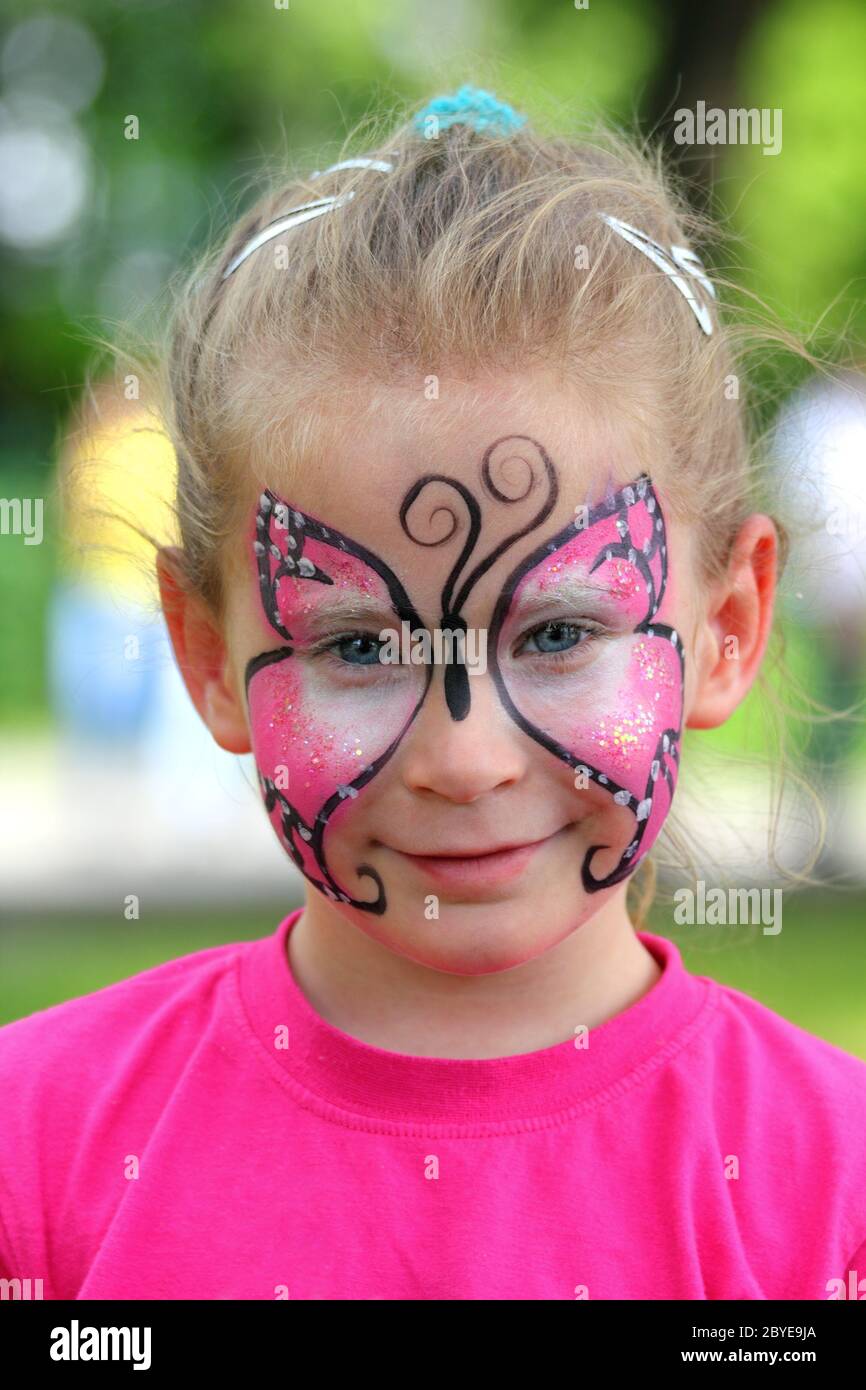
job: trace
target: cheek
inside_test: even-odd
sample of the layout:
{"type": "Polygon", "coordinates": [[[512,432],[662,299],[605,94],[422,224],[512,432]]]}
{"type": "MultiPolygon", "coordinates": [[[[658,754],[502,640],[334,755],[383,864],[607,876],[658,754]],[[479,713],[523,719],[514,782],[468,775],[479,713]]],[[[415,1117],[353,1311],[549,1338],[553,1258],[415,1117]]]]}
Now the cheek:
{"type": "Polygon", "coordinates": [[[604,711],[589,719],[575,721],[574,731],[600,771],[636,795],[641,794],[657,754],[659,742],[665,730],[676,732],[679,727],[682,695],[679,662],[675,651],[665,639],[638,635],[633,638],[628,664],[617,688],[604,693],[604,711]]]}
{"type": "Polygon", "coordinates": [[[642,855],[652,846],[670,809],[679,767],[675,753],[681,727],[683,694],[682,670],[679,655],[666,637],[634,636],[628,665],[622,681],[611,700],[609,711],[594,720],[587,732],[587,753],[600,772],[639,801],[645,823],[640,849],[642,855]]]}
{"type": "Polygon", "coordinates": [[[648,851],[669,811],[677,774],[675,751],[682,718],[682,670],[678,651],[666,636],[637,633],[617,639],[593,661],[576,673],[534,677],[512,669],[506,680],[509,696],[523,718],[542,735],[547,747],[570,764],[576,772],[585,769],[585,787],[592,790],[595,805],[599,791],[608,793],[615,803],[629,805],[643,823],[639,853],[648,851]]]}
{"type": "MultiPolygon", "coordinates": [[[[272,783],[310,831],[318,820],[330,825],[338,816],[344,818],[356,804],[381,762],[413,717],[418,698],[418,684],[407,679],[386,690],[337,690],[308,669],[303,660],[290,658],[262,668],[251,679],[248,695],[253,751],[260,775],[272,783]]],[[[277,829],[280,825],[279,806],[271,815],[277,829]]]]}
{"type": "Polygon", "coordinates": [[[349,786],[362,769],[371,731],[360,710],[356,719],[336,725],[327,719],[307,693],[300,666],[288,661],[265,668],[254,677],[250,689],[250,719],[256,760],[261,772],[275,781],[305,818],[311,821],[322,804],[342,785],[349,786]]]}

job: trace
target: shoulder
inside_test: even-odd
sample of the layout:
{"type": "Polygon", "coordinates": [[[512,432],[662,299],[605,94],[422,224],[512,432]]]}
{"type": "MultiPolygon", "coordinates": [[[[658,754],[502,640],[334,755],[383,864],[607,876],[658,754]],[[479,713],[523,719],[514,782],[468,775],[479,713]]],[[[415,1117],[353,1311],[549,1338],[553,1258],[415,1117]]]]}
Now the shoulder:
{"type": "Polygon", "coordinates": [[[836,1110],[841,1117],[857,1117],[861,1123],[866,1121],[866,1060],[848,1052],[798,1025],[752,997],[732,987],[716,984],[718,1028],[730,1046],[725,1060],[743,1080],[749,1080],[755,1088],[774,1090],[783,1081],[788,1094],[822,1103],[829,1113],[836,1110]]]}
{"type": "Polygon", "coordinates": [[[0,1126],[0,1271],[44,1271],[48,1289],[77,1289],[86,1272],[86,1259],[102,1239],[126,1185],[118,1177],[124,1155],[141,1155],[189,1069],[213,1054],[214,1041],[221,1036],[234,969],[241,955],[256,945],[255,941],[210,948],[169,961],[99,990],[42,1010],[0,1028],[0,1093],[3,1097],[3,1122],[0,1126]],[[64,1230],[64,1241],[57,1245],[53,1232],[64,1230]]]}
{"type": "Polygon", "coordinates": [[[831,1236],[839,1265],[866,1243],[866,1061],[798,1026],[755,999],[731,987],[718,985],[714,1026],[707,1030],[705,1058],[717,1134],[730,1153],[747,1155],[739,1187],[750,1194],[755,1222],[767,1222],[767,1245],[776,1239],[788,1213],[790,1231],[797,1231],[804,1247],[811,1234],[816,1243],[831,1236]]]}

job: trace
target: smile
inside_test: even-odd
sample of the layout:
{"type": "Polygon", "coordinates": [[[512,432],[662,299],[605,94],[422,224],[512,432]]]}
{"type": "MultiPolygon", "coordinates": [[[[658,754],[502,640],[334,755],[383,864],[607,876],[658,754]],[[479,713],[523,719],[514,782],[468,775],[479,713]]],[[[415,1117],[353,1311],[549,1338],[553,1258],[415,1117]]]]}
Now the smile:
{"type": "Polygon", "coordinates": [[[446,887],[488,887],[506,883],[518,877],[525,871],[539,851],[564,831],[565,827],[559,831],[536,842],[520,844],[487,851],[466,852],[451,852],[433,855],[419,855],[395,851],[432,881],[446,887]]]}

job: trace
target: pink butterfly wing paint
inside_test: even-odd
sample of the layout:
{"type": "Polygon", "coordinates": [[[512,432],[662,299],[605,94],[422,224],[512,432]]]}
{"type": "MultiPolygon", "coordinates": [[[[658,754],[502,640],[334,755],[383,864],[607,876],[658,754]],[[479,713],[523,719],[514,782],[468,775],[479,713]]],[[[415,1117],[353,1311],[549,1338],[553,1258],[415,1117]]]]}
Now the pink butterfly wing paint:
{"type": "Polygon", "coordinates": [[[664,520],[657,496],[648,477],[643,475],[591,510],[583,519],[569,524],[525,558],[507,580],[492,619],[489,646],[494,655],[492,671],[505,709],[527,735],[604,791],[634,814],[633,833],[613,871],[598,878],[591,865],[596,852],[612,846],[592,845],[585,857],[582,872],[586,891],[597,891],[625,879],[652,845],[668,813],[676,784],[682,716],[684,657],[680,635],[664,621],[667,582],[667,544],[664,520]],[[510,610],[521,599],[558,581],[568,570],[606,588],[633,627],[628,664],[620,678],[615,700],[600,705],[584,682],[574,700],[542,698],[496,659],[499,637],[510,610]]]}
{"type": "Polygon", "coordinates": [[[393,571],[367,549],[265,491],[258,502],[253,543],[263,609],[269,625],[288,645],[262,653],[247,665],[246,683],[254,752],[266,808],[280,840],[301,872],[328,897],[376,914],[386,910],[385,891],[377,871],[369,865],[356,866],[357,876],[371,878],[378,889],[375,900],[358,899],[336,880],[327,864],[325,838],[328,825],[349,813],[357,795],[389,759],[422,705],[433,667],[418,668],[414,679],[402,681],[376,702],[374,715],[354,693],[341,702],[332,689],[323,693],[311,664],[296,658],[292,638],[304,629],[305,612],[315,605],[324,586],[342,587],[374,597],[384,611],[392,611],[398,621],[409,620],[412,630],[423,626],[393,571]]]}

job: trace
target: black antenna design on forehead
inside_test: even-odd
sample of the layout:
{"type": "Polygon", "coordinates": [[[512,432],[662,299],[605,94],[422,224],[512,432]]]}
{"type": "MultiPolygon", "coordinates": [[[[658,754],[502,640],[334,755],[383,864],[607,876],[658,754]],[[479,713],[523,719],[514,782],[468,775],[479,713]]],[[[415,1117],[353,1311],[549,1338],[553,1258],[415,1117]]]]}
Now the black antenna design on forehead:
{"type": "MultiPolygon", "coordinates": [[[[405,534],[419,545],[437,547],[447,543],[458,529],[458,520],[452,506],[442,504],[434,506],[427,519],[431,521],[442,512],[450,518],[451,526],[445,535],[426,541],[412,531],[408,513],[422,493],[430,486],[439,483],[454,489],[466,506],[469,524],[464,545],[445,582],[440,597],[441,614],[440,627],[444,630],[466,632],[467,626],[461,611],[477,582],[515,542],[538,527],[554,508],[560,490],[553,464],[543,447],[527,435],[502,436],[485,450],[481,466],[482,485],[496,502],[511,505],[524,501],[535,489],[540,479],[531,459],[514,452],[514,445],[534,451],[547,485],[545,497],[537,511],[525,525],[509,534],[476,565],[464,581],[455,597],[454,588],[476,546],[481,526],[481,509],[473,493],[459,480],[440,474],[423,475],[407,492],[400,509],[400,523],[405,534]],[[516,459],[525,467],[525,487],[517,496],[509,496],[493,479],[492,466],[500,470],[516,459]]],[[[462,720],[468,715],[471,703],[469,676],[464,662],[449,660],[445,666],[444,683],[446,701],[453,720],[462,720]]]]}
{"type": "MultiPolygon", "coordinates": [[[[594,892],[618,882],[634,869],[647,828],[659,777],[672,796],[681,728],[662,730],[643,796],[637,797],[526,718],[512,698],[495,657],[497,640],[520,581],[582,531],[615,516],[618,540],[602,542],[589,571],[615,557],[628,560],[643,577],[647,596],[646,614],[632,631],[669,643],[677,653],[681,679],[684,667],[683,646],[675,630],[655,620],[665,591],[667,566],[665,525],[649,477],[644,474],[591,509],[584,524],[573,520],[529,553],[511,572],[496,603],[489,628],[490,659],[493,678],[504,709],[523,732],[564,763],[580,770],[635,816],[637,831],[613,871],[600,880],[592,875],[591,862],[597,851],[610,847],[596,844],[588,850],[581,870],[586,891],[594,892]],[[650,536],[639,546],[631,534],[630,511],[641,506],[652,520],[650,536]]],[[[493,442],[484,453],[480,469],[482,491],[498,505],[518,505],[543,486],[541,501],[527,521],[504,537],[465,574],[481,534],[483,514],[477,495],[460,480],[444,474],[425,474],[407,490],[398,513],[403,533],[417,545],[436,549],[448,543],[461,529],[453,495],[437,501],[434,488],[447,488],[465,507],[467,523],[463,544],[444,581],[440,594],[441,628],[467,631],[462,609],[476,584],[517,541],[537,529],[553,511],[560,493],[555,467],[543,447],[527,435],[508,435],[493,442]],[[446,532],[424,539],[412,523],[421,496],[432,503],[426,515],[427,526],[434,529],[439,517],[447,518],[446,532]],[[508,465],[518,463],[524,472],[519,491],[506,491],[508,465]]],[[[263,608],[271,627],[288,644],[253,657],[246,669],[247,695],[258,672],[293,656],[292,637],[281,617],[278,588],[287,579],[331,585],[326,555],[305,553],[311,543],[352,556],[383,582],[396,617],[413,631],[426,630],[404,586],[390,567],[371,550],[266,491],[259,500],[253,545],[263,608]]],[[[259,772],[267,811],[279,808],[283,841],[299,870],[328,897],[378,915],[386,912],[387,900],[381,877],[372,865],[357,865],[357,876],[371,878],[378,889],[375,900],[356,899],[337,882],[326,863],[324,835],[334,810],[368,783],[391,758],[426,700],[434,672],[433,663],[427,662],[424,689],[404,725],[382,753],[345,786],[339,786],[308,823],[271,779],[259,772]]],[[[470,710],[470,681],[464,662],[447,659],[443,679],[448,710],[455,721],[464,719],[470,710]]]]}

